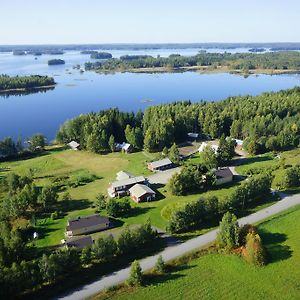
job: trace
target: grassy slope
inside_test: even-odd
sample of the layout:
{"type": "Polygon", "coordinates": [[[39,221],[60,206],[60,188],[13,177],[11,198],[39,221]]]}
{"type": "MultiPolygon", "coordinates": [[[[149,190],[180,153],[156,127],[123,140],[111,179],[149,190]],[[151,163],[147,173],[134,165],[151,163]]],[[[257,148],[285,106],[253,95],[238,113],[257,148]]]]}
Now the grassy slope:
{"type": "Polygon", "coordinates": [[[249,265],[237,256],[232,255],[210,254],[197,259],[185,266],[180,267],[177,271],[156,280],[151,285],[131,291],[127,291],[113,297],[113,299],[123,300],[128,299],[231,299],[300,299],[300,287],[299,283],[300,273],[299,265],[300,261],[299,241],[300,237],[300,206],[261,224],[259,228],[269,253],[269,263],[266,267],[258,268],[249,265]]]}

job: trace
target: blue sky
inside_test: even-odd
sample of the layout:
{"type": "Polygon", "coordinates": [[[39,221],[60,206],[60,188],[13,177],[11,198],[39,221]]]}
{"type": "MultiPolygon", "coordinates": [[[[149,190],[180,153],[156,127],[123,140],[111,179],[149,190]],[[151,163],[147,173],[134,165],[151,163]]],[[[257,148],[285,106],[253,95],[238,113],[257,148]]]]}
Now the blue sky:
{"type": "Polygon", "coordinates": [[[299,24],[300,6],[300,0],[177,0],[155,0],[149,1],[139,0],[0,0],[0,44],[45,44],[62,43],[66,44],[75,43],[144,43],[185,42],[300,42],[300,28],[299,24]]]}

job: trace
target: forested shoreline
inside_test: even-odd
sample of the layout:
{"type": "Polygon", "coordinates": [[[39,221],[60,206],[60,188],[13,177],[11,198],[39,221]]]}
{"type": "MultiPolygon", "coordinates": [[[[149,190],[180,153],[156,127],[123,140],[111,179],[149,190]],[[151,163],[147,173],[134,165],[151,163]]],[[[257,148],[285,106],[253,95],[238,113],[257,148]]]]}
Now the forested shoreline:
{"type": "Polygon", "coordinates": [[[27,76],[13,76],[13,77],[6,75],[0,75],[0,93],[12,92],[17,91],[24,90],[24,91],[32,89],[39,88],[54,86],[56,83],[55,84],[54,78],[47,76],[33,75],[27,76]]]}
{"type": "Polygon", "coordinates": [[[94,70],[98,72],[142,70],[150,69],[165,71],[180,69],[181,70],[188,70],[200,68],[209,68],[213,69],[224,68],[228,69],[228,71],[239,70],[246,72],[253,70],[300,70],[300,53],[291,51],[260,53],[237,53],[233,54],[225,52],[226,53],[208,53],[205,51],[200,51],[197,55],[191,56],[183,56],[179,54],[172,54],[168,57],[154,57],[147,55],[128,55],[122,56],[118,59],[112,59],[100,62],[89,62],[85,63],[85,70],[94,70]]]}
{"type": "Polygon", "coordinates": [[[59,130],[57,134],[57,142],[67,143],[74,139],[80,143],[83,149],[98,153],[111,151],[111,141],[122,142],[126,140],[137,148],[144,148],[150,151],[159,151],[166,147],[170,147],[174,142],[178,143],[186,140],[188,132],[195,132],[207,137],[219,138],[223,135],[244,139],[244,147],[252,154],[262,153],[266,151],[290,149],[299,144],[300,128],[300,87],[292,89],[273,93],[264,93],[258,96],[231,97],[219,102],[204,102],[192,103],[188,101],[148,107],[143,114],[140,110],[137,114],[121,112],[115,108],[94,113],[84,114],[67,121],[59,130]]]}

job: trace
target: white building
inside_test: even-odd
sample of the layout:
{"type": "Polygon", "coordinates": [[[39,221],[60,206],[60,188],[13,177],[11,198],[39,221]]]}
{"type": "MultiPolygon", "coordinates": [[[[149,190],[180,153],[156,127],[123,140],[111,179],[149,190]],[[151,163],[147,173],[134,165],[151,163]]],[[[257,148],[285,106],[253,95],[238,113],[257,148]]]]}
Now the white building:
{"type": "Polygon", "coordinates": [[[69,143],[68,144],[69,147],[73,150],[77,151],[80,145],[80,144],[73,140],[74,141],[72,141],[69,143]]]}
{"type": "Polygon", "coordinates": [[[207,146],[211,147],[211,148],[215,153],[216,154],[218,150],[219,146],[214,144],[209,144],[205,142],[202,142],[198,149],[199,153],[202,153],[206,147],[209,147],[207,146]]]}

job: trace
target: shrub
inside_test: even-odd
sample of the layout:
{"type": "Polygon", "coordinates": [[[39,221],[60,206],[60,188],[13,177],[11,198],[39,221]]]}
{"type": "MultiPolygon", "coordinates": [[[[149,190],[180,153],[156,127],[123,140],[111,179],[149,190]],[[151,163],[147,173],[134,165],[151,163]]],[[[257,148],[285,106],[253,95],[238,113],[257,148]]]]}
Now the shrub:
{"type": "Polygon", "coordinates": [[[160,274],[164,274],[166,271],[166,266],[164,261],[161,254],[160,256],[159,254],[159,256],[156,263],[155,267],[155,271],[160,274]]]}
{"type": "Polygon", "coordinates": [[[245,260],[252,264],[256,266],[262,266],[266,264],[266,259],[265,250],[263,246],[262,241],[259,235],[254,233],[248,233],[247,237],[246,238],[246,244],[244,252],[244,256],[245,260]]]}
{"type": "Polygon", "coordinates": [[[136,259],[131,265],[130,275],[127,281],[127,284],[133,286],[141,286],[143,282],[143,276],[141,268],[139,263],[136,259]]]}
{"type": "Polygon", "coordinates": [[[217,243],[219,247],[227,251],[231,250],[232,249],[237,246],[238,246],[239,238],[239,226],[237,222],[237,219],[235,215],[229,212],[227,212],[223,217],[221,222],[220,223],[219,232],[217,236],[217,243]]]}

